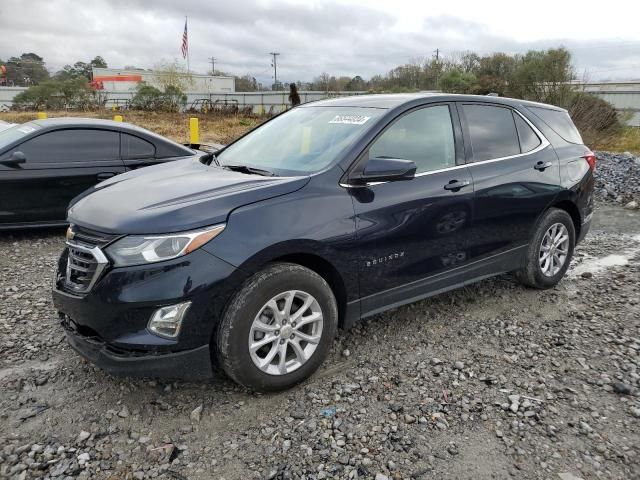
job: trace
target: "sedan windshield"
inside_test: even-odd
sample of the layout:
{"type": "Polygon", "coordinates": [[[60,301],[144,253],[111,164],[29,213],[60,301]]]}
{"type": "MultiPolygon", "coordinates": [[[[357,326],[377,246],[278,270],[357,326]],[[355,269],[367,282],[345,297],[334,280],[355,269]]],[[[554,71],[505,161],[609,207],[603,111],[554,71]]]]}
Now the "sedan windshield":
{"type": "Polygon", "coordinates": [[[3,130],[0,130],[0,149],[19,139],[40,128],[39,126],[29,123],[24,124],[12,126],[3,130]]]}
{"type": "Polygon", "coordinates": [[[342,151],[353,143],[357,137],[367,130],[377,117],[381,116],[385,111],[380,109],[370,108],[338,107],[310,107],[296,108],[270,121],[228,147],[216,158],[221,166],[246,166],[264,170],[280,175],[304,175],[319,171],[330,165],[342,151]]]}

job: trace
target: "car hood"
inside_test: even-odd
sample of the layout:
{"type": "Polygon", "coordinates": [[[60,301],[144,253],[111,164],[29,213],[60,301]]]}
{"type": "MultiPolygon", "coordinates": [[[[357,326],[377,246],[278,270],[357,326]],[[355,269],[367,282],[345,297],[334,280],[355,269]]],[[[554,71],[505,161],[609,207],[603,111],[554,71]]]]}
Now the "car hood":
{"type": "Polygon", "coordinates": [[[146,234],[179,232],[225,222],[230,211],[242,206],[293,192],[303,187],[310,177],[267,177],[230,171],[225,169],[202,164],[198,159],[188,159],[136,170],[116,176],[97,185],[72,201],[68,213],[68,222],[101,232],[121,234],[146,234]]]}

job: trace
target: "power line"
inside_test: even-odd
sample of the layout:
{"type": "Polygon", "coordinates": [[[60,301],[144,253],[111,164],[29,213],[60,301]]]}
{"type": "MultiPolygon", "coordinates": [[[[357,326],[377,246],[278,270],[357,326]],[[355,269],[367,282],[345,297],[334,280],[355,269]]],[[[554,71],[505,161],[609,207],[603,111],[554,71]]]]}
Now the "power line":
{"type": "Polygon", "coordinates": [[[218,60],[214,57],[209,57],[210,62],[211,60],[212,68],[212,75],[215,75],[215,61],[218,60]]]}

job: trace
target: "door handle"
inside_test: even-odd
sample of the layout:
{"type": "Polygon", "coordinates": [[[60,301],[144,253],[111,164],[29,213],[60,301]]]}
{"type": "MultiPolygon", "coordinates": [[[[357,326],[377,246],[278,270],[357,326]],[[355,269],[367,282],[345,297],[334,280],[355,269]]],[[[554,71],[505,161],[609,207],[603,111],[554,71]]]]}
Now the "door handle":
{"type": "Polygon", "coordinates": [[[534,169],[538,170],[539,171],[543,171],[547,168],[551,167],[552,166],[552,162],[546,162],[539,161],[534,165],[534,169]]]}
{"type": "Polygon", "coordinates": [[[471,182],[466,180],[462,181],[455,180],[451,180],[448,184],[444,185],[444,189],[446,190],[457,191],[464,187],[469,186],[471,182]]]}
{"type": "Polygon", "coordinates": [[[111,172],[105,172],[97,174],[97,179],[101,181],[112,177],[116,175],[115,173],[111,172]]]}

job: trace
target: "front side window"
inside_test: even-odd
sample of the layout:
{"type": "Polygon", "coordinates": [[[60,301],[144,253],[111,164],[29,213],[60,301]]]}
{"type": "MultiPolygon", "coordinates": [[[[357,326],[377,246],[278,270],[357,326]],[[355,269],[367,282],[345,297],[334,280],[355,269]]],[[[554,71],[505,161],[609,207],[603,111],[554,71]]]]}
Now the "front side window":
{"type": "Polygon", "coordinates": [[[70,129],[46,133],[25,142],[16,148],[24,153],[28,162],[33,163],[72,162],[82,163],[86,162],[115,160],[119,160],[119,151],[120,141],[118,132],[102,130],[78,129],[70,129]]]}
{"type": "Polygon", "coordinates": [[[384,114],[385,110],[376,108],[334,107],[296,107],[259,127],[228,147],[218,155],[217,159],[221,166],[230,165],[240,165],[268,170],[278,175],[305,175],[319,171],[331,165],[343,150],[352,145],[355,140],[370,128],[377,118],[384,114]]]}
{"type": "Polygon", "coordinates": [[[468,104],[463,106],[465,116],[467,121],[473,152],[474,161],[480,161],[505,157],[520,154],[520,146],[513,116],[511,110],[503,107],[484,105],[472,105],[468,104]]]}
{"type": "Polygon", "coordinates": [[[440,105],[419,109],[404,115],[396,121],[376,139],[369,149],[369,158],[394,158],[415,161],[417,174],[455,166],[455,149],[454,134],[449,107],[445,105],[440,105]]]}

